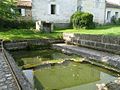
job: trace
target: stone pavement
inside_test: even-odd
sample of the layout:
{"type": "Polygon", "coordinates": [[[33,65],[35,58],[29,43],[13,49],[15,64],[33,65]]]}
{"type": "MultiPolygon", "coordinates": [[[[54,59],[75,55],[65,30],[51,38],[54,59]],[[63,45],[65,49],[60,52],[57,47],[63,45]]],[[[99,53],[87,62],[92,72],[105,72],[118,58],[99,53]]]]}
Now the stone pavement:
{"type": "Polygon", "coordinates": [[[71,53],[76,54],[89,59],[95,60],[101,62],[103,62],[112,66],[116,67],[120,69],[120,55],[118,55],[114,54],[101,51],[95,50],[88,48],[71,45],[63,44],[53,44],[53,48],[60,50],[61,50],[67,53],[71,53]]]}
{"type": "Polygon", "coordinates": [[[0,53],[0,90],[20,90],[16,80],[13,74],[11,68],[10,70],[10,66],[9,66],[1,52],[0,53]]]}

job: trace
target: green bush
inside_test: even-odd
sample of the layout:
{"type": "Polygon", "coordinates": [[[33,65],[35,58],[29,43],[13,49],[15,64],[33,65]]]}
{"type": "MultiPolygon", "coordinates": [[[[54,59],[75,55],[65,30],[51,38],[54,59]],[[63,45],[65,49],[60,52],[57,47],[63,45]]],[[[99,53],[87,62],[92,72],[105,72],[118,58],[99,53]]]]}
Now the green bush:
{"type": "Polygon", "coordinates": [[[111,24],[116,25],[120,25],[120,18],[117,19],[115,16],[112,16],[111,20],[111,24]]]}
{"type": "Polygon", "coordinates": [[[26,21],[22,20],[20,21],[16,20],[12,20],[0,18],[0,28],[11,28],[15,29],[13,28],[17,29],[24,28],[22,29],[27,29],[34,28],[35,27],[35,23],[32,21],[26,21]]]}
{"type": "Polygon", "coordinates": [[[71,20],[70,20],[74,28],[78,28],[76,29],[83,28],[87,29],[94,28],[95,28],[95,25],[93,21],[93,15],[89,13],[87,13],[76,11],[78,12],[76,12],[71,16],[71,20]]]}
{"type": "Polygon", "coordinates": [[[117,20],[115,16],[112,16],[111,21],[112,24],[117,24],[117,20]]]}
{"type": "Polygon", "coordinates": [[[120,24],[120,18],[118,18],[117,23],[119,26],[120,24]]]}

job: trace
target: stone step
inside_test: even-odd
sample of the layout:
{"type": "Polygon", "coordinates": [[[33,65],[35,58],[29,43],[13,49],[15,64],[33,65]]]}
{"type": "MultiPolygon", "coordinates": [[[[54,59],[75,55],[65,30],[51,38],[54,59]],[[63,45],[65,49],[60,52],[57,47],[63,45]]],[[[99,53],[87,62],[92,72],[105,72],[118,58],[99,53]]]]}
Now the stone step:
{"type": "Polygon", "coordinates": [[[115,67],[120,69],[120,55],[118,55],[106,52],[95,50],[83,47],[76,46],[72,45],[62,44],[53,44],[52,47],[56,49],[61,50],[68,53],[75,54],[79,55],[86,58],[94,60],[98,62],[102,62],[115,67]]]}

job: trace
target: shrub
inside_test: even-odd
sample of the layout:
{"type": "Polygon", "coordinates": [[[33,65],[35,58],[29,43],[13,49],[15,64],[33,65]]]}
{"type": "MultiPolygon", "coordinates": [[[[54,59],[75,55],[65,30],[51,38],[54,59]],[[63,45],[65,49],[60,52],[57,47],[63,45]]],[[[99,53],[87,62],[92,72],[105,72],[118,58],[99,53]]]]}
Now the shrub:
{"type": "Polygon", "coordinates": [[[115,16],[112,16],[111,21],[112,24],[117,24],[117,20],[115,16]]]}
{"type": "Polygon", "coordinates": [[[21,20],[23,21],[16,20],[12,20],[0,18],[0,28],[16,28],[17,29],[22,28],[26,29],[33,28],[35,27],[35,23],[32,21],[27,21],[21,20]]]}
{"type": "Polygon", "coordinates": [[[72,15],[70,20],[74,28],[79,28],[77,29],[81,28],[90,29],[91,28],[95,28],[95,25],[93,21],[93,15],[89,13],[87,13],[76,11],[78,12],[76,12],[72,15]]]}
{"type": "Polygon", "coordinates": [[[117,23],[119,26],[120,24],[120,18],[118,18],[117,23]]]}

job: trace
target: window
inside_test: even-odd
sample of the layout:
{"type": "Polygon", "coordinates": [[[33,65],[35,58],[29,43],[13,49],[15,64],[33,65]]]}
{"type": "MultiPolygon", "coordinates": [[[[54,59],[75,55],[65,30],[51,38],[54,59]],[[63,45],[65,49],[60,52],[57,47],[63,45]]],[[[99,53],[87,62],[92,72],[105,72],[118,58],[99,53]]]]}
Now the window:
{"type": "Polygon", "coordinates": [[[25,12],[26,14],[25,9],[21,9],[21,15],[24,16],[25,16],[25,12]]]}
{"type": "Polygon", "coordinates": [[[56,14],[56,5],[52,4],[51,7],[51,14],[56,14]]]}
{"type": "Polygon", "coordinates": [[[21,9],[18,9],[19,14],[21,15],[21,9]]]}
{"type": "Polygon", "coordinates": [[[118,16],[118,12],[115,12],[115,17],[117,20],[118,16]]]}
{"type": "Polygon", "coordinates": [[[107,20],[110,20],[110,17],[111,11],[107,11],[107,20]]]}

